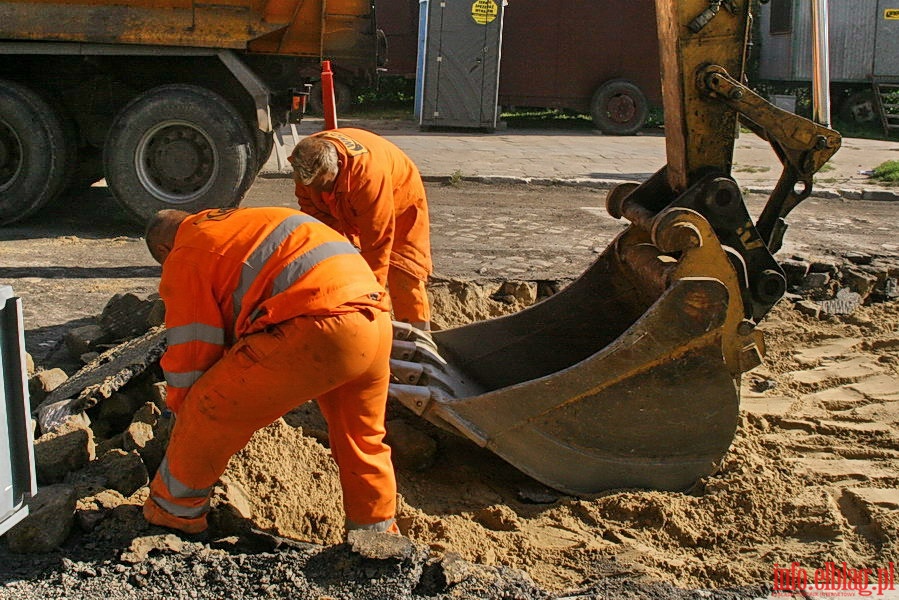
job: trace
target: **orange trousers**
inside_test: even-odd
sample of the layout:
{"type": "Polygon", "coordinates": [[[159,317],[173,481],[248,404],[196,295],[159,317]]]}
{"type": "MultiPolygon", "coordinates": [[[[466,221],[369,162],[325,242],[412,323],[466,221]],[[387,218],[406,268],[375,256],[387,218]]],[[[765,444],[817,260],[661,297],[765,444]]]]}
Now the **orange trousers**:
{"type": "Polygon", "coordinates": [[[394,318],[399,321],[408,323],[419,329],[430,330],[430,321],[431,317],[426,282],[390,264],[387,279],[387,287],[393,307],[394,318]]]}
{"type": "MultiPolygon", "coordinates": [[[[144,515],[152,523],[195,533],[205,530],[209,495],[232,455],[244,447],[254,433],[306,401],[315,397],[328,424],[332,456],[338,465],[348,529],[363,528],[384,531],[394,527],[396,485],[389,447],[383,441],[392,333],[390,314],[367,308],[359,312],[317,317],[298,317],[242,339],[193,385],[177,414],[166,456],[150,486],[150,496],[144,506],[144,515]]],[[[285,465],[271,465],[274,470],[285,465]]]]}

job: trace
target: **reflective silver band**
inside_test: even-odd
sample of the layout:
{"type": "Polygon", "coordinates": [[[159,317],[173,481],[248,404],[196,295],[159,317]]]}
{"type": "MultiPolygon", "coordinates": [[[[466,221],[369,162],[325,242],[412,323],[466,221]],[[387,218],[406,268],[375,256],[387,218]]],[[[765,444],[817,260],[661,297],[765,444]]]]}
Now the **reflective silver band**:
{"type": "Polygon", "coordinates": [[[166,333],[167,345],[170,346],[187,343],[195,341],[199,341],[217,345],[224,345],[225,341],[225,332],[223,328],[197,322],[188,324],[167,329],[166,333]]]}
{"type": "Polygon", "coordinates": [[[324,243],[312,249],[297,257],[282,270],[275,279],[271,295],[273,296],[283,291],[321,262],[331,257],[346,254],[358,254],[358,250],[351,244],[345,241],[334,241],[324,243]]]}
{"type": "Polygon", "coordinates": [[[163,370],[166,382],[170,386],[177,388],[190,388],[206,371],[175,372],[163,370]]]}
{"type": "Polygon", "coordinates": [[[184,484],[171,474],[168,464],[166,455],[163,459],[158,469],[158,471],[164,483],[173,497],[180,498],[198,498],[208,496],[212,490],[212,486],[202,489],[194,489],[184,484]]]}
{"type": "Polygon", "coordinates": [[[186,507],[176,504],[154,495],[152,498],[161,508],[172,515],[181,518],[186,518],[190,519],[200,517],[211,509],[208,498],[203,505],[196,507],[186,507]]]}
{"type": "Polygon", "coordinates": [[[347,518],[345,521],[345,527],[347,531],[352,530],[363,530],[381,532],[385,532],[395,523],[395,518],[391,518],[377,523],[363,525],[357,524],[347,518]]]}
{"type": "Polygon", "coordinates": [[[258,273],[278,247],[300,226],[306,223],[318,222],[315,218],[302,214],[296,214],[287,218],[271,231],[246,260],[242,269],[238,285],[232,296],[234,321],[236,323],[242,307],[243,298],[255,280],[258,273]]]}

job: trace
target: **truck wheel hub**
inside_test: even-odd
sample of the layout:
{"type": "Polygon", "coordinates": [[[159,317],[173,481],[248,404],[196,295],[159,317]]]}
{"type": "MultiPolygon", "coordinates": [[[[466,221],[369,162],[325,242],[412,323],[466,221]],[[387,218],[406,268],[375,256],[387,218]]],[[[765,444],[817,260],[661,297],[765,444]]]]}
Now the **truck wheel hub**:
{"type": "Polygon", "coordinates": [[[218,159],[214,145],[206,133],[190,123],[169,121],[156,126],[145,134],[138,145],[136,156],[138,176],[145,188],[158,198],[173,203],[181,203],[188,202],[200,195],[213,183],[217,169],[218,159]]]}

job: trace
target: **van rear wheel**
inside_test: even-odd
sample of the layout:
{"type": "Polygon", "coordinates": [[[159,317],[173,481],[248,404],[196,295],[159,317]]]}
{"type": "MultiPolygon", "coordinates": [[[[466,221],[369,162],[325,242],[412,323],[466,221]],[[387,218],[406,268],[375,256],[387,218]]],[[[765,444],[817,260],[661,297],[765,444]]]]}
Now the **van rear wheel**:
{"type": "Polygon", "coordinates": [[[604,133],[614,135],[634,135],[641,129],[648,115],[648,103],[644,94],[636,84],[623,79],[618,79],[605,82],[595,92],[591,102],[591,115],[595,125],[604,133]]]}
{"type": "Polygon", "coordinates": [[[852,93],[842,104],[839,110],[839,115],[842,120],[851,123],[861,124],[875,121],[878,117],[875,102],[874,95],[872,90],[863,90],[852,93]]]}

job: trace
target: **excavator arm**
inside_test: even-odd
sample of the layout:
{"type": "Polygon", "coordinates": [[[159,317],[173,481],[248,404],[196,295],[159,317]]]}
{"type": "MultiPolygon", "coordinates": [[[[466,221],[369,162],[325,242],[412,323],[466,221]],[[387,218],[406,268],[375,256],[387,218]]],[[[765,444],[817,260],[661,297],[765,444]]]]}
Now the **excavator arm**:
{"type": "Polygon", "coordinates": [[[667,164],[645,182],[619,184],[606,197],[609,214],[630,222],[583,275],[559,293],[516,314],[429,334],[396,323],[391,396],[420,416],[499,454],[514,466],[550,487],[576,495],[623,487],[681,490],[713,471],[733,440],[738,418],[740,374],[761,363],[764,345],[756,326],[786,292],[785,274],[773,256],[781,244],[788,213],[811,193],[813,175],[840,146],[840,134],[771,105],[741,83],[750,23],[748,0],[656,0],[665,118],[667,164]],[[769,143],[785,167],[782,175],[757,222],[753,221],[730,169],[739,119],[769,143]]]}

